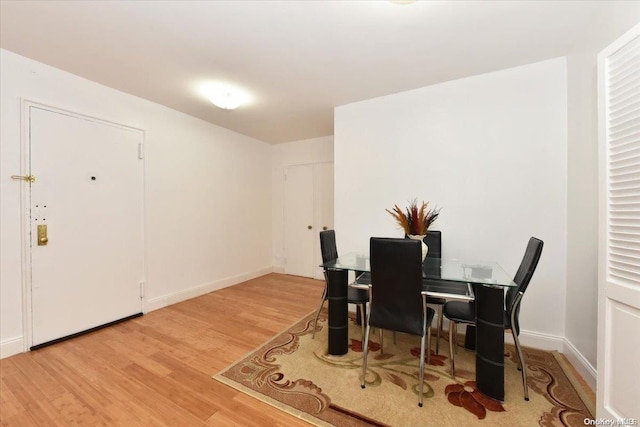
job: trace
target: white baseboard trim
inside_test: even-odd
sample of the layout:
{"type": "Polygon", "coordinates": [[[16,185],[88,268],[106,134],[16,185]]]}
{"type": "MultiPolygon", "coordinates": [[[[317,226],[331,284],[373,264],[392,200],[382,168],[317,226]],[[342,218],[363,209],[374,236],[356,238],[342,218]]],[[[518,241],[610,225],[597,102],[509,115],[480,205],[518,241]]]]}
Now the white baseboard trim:
{"type": "MultiPolygon", "coordinates": [[[[564,338],[560,336],[524,330],[521,329],[519,337],[521,345],[538,349],[549,351],[557,351],[562,352],[564,348],[564,338]]],[[[513,337],[510,333],[505,332],[505,343],[514,344],[513,337]]],[[[464,334],[465,332],[466,325],[459,325],[457,330],[459,334],[464,334]]],[[[443,318],[443,329],[448,331],[448,318],[443,318]]],[[[432,324],[432,328],[437,324],[437,318],[435,318],[432,324]]]]}
{"type": "MultiPolygon", "coordinates": [[[[564,353],[564,349],[566,348],[566,341],[563,337],[554,335],[535,332],[531,331],[521,330],[519,337],[521,346],[530,347],[547,351],[556,351],[564,353]]],[[[514,344],[513,337],[510,333],[505,333],[505,343],[514,344]]],[[[447,318],[443,318],[443,326],[444,334],[447,334],[449,322],[447,318]]],[[[458,334],[464,334],[466,330],[466,325],[460,324],[457,329],[458,334]]],[[[349,311],[356,312],[356,306],[351,304],[349,306],[349,311]]],[[[432,323],[432,328],[435,328],[437,324],[437,314],[432,323]]]]}
{"type": "Polygon", "coordinates": [[[7,340],[0,343],[0,360],[23,352],[24,350],[23,341],[24,341],[23,337],[19,337],[7,340]]]}
{"type": "Polygon", "coordinates": [[[566,339],[563,340],[564,346],[562,352],[580,375],[594,392],[596,391],[597,381],[597,371],[572,343],[566,339]]]}
{"type": "Polygon", "coordinates": [[[285,271],[284,266],[274,266],[273,268],[273,272],[276,273],[281,274],[285,274],[285,271]]]}
{"type": "Polygon", "coordinates": [[[274,272],[274,267],[267,267],[251,272],[245,273],[235,276],[225,278],[174,293],[165,295],[147,300],[145,304],[145,312],[148,312],[163,308],[180,302],[200,296],[210,292],[225,288],[249,280],[274,272]]]}
{"type": "MultiPolygon", "coordinates": [[[[521,329],[519,337],[520,343],[523,346],[549,351],[557,351],[562,352],[563,349],[564,337],[524,330],[521,329]]],[[[510,333],[505,333],[505,342],[507,343],[514,344],[513,337],[510,333]]]]}

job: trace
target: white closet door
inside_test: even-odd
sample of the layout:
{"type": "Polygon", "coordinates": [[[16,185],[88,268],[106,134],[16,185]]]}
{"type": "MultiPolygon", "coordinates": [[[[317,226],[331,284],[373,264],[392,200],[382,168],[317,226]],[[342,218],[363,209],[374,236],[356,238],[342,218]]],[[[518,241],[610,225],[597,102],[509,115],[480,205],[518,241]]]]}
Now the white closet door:
{"type": "Polygon", "coordinates": [[[305,277],[313,277],[314,271],[313,262],[314,244],[319,244],[318,230],[314,226],[314,199],[313,184],[314,178],[313,165],[300,165],[290,166],[285,169],[284,195],[285,207],[284,221],[285,237],[284,241],[285,247],[285,273],[305,277]]]}
{"type": "Polygon", "coordinates": [[[285,168],[284,197],[285,210],[284,215],[284,231],[285,273],[324,280],[323,270],[319,266],[322,261],[319,236],[320,231],[333,228],[333,163],[319,163],[289,166],[285,168]]]}
{"type": "Polygon", "coordinates": [[[144,277],[143,216],[143,162],[139,153],[142,141],[142,132],[92,120],[30,106],[30,136],[29,134],[30,171],[37,179],[30,186],[32,347],[142,312],[141,288],[144,277]],[[47,245],[38,245],[38,226],[46,226],[48,237],[47,245]]]}
{"type": "Polygon", "coordinates": [[[598,315],[598,357],[597,418],[616,420],[635,418],[640,419],[639,397],[640,393],[640,174],[640,24],[599,54],[598,60],[599,88],[599,118],[601,158],[599,298],[598,315]]]}

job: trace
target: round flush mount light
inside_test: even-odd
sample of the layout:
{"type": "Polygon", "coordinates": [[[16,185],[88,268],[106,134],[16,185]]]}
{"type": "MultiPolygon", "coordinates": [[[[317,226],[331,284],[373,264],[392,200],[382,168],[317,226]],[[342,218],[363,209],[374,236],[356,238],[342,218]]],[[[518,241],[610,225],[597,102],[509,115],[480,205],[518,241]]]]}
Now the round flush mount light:
{"type": "Polygon", "coordinates": [[[224,83],[210,83],[202,86],[201,90],[202,94],[208,98],[213,104],[222,109],[227,110],[233,110],[250,102],[251,98],[247,92],[235,86],[224,83]]]}

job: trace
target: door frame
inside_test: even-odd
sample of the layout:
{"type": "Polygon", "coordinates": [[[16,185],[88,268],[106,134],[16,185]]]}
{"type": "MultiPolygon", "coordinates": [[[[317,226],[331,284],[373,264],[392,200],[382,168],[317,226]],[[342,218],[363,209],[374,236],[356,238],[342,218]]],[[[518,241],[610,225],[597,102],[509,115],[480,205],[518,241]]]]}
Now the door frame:
{"type": "MultiPolygon", "coordinates": [[[[146,314],[146,294],[148,271],[146,222],[147,224],[146,193],[146,163],[144,154],[145,138],[145,131],[142,129],[112,121],[80,113],[74,111],[27,99],[21,97],[20,102],[21,123],[20,130],[20,151],[21,175],[30,175],[30,155],[31,151],[30,134],[31,108],[36,108],[51,112],[68,116],[138,133],[140,137],[141,150],[139,154],[141,158],[143,171],[143,194],[142,201],[143,219],[142,223],[143,247],[143,270],[141,304],[141,312],[146,314]]],[[[33,340],[32,307],[32,295],[31,290],[32,284],[31,241],[31,217],[30,208],[31,191],[30,182],[22,181],[20,186],[21,248],[22,285],[23,352],[27,352],[31,348],[33,340]]]]}

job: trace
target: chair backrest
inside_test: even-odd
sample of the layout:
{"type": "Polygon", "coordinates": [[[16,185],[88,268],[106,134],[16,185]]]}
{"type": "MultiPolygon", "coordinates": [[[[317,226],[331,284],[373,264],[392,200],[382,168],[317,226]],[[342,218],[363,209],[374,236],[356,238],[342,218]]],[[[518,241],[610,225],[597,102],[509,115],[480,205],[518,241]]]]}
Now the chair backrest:
{"type": "MultiPolygon", "coordinates": [[[[437,258],[441,258],[441,251],[442,247],[441,238],[441,231],[437,231],[428,231],[423,240],[424,243],[428,246],[428,250],[427,257],[437,258]]],[[[409,238],[407,234],[405,234],[405,238],[409,238]]]]}
{"type": "Polygon", "coordinates": [[[320,231],[320,241],[323,264],[324,263],[338,258],[337,246],[336,245],[335,230],[320,231]]]}
{"type": "Polygon", "coordinates": [[[543,241],[532,236],[529,241],[524,255],[518,270],[514,278],[517,287],[509,289],[506,294],[505,301],[505,308],[507,313],[511,314],[511,310],[516,309],[514,318],[517,325],[511,325],[519,332],[518,318],[519,314],[520,304],[515,307],[513,305],[517,294],[521,292],[524,294],[527,288],[539,261],[543,247],[543,241]]]}
{"type": "Polygon", "coordinates": [[[432,277],[435,276],[440,276],[441,272],[441,263],[429,260],[433,258],[441,259],[442,255],[442,250],[441,231],[428,231],[423,241],[427,245],[428,249],[427,255],[423,264],[423,270],[426,276],[432,277]]]}
{"type": "Polygon", "coordinates": [[[428,231],[424,239],[423,238],[424,243],[428,246],[428,250],[427,257],[436,258],[442,258],[442,250],[441,231],[428,231]]]}
{"type": "Polygon", "coordinates": [[[421,243],[415,240],[394,238],[383,238],[371,237],[370,242],[370,255],[372,287],[372,295],[369,322],[371,326],[422,336],[426,333],[423,327],[423,307],[421,294],[422,286],[422,256],[421,243]]]}

